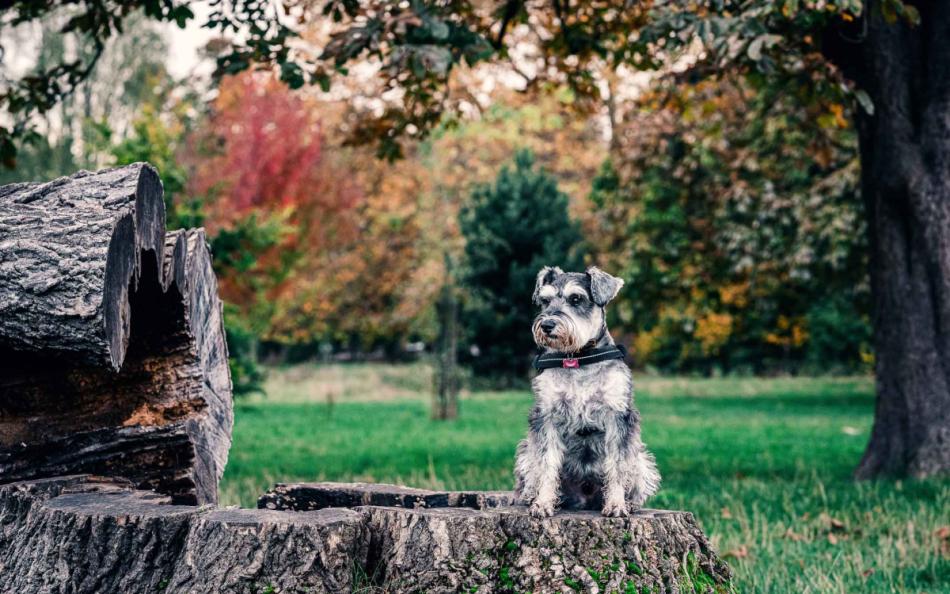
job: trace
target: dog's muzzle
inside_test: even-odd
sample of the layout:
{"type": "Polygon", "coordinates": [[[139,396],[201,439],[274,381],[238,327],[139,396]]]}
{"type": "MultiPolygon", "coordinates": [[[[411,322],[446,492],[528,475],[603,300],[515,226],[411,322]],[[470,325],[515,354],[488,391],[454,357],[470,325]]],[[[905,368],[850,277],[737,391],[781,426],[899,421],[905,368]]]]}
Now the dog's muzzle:
{"type": "Polygon", "coordinates": [[[573,324],[568,317],[561,315],[544,314],[535,319],[532,330],[536,344],[542,347],[548,347],[564,351],[576,350],[576,342],[573,324]]]}

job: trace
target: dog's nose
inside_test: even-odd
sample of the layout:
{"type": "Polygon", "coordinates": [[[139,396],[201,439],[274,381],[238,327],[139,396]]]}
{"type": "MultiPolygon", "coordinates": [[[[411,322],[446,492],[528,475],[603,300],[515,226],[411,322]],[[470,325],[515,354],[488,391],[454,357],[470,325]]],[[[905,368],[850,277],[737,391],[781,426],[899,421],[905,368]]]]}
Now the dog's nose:
{"type": "Polygon", "coordinates": [[[546,320],[541,322],[540,327],[544,333],[549,335],[556,328],[557,324],[554,320],[546,320]]]}

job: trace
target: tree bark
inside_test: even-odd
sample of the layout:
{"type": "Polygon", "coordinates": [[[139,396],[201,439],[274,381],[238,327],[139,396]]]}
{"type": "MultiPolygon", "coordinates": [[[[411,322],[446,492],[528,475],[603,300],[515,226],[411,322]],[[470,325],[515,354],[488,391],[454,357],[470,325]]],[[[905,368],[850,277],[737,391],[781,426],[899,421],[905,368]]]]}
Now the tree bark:
{"type": "Polygon", "coordinates": [[[69,477],[0,486],[0,593],[81,594],[148,592],[186,593],[225,592],[233,593],[290,592],[338,593],[351,591],[354,569],[366,555],[365,521],[358,511],[333,509],[305,513],[234,509],[218,510],[170,504],[168,498],[108,480],[88,477],[69,477]]]}
{"type": "Polygon", "coordinates": [[[129,342],[130,325],[129,292],[140,275],[146,253],[159,266],[165,234],[165,217],[162,187],[157,172],[149,165],[141,163],[95,173],[84,171],[46,183],[11,184],[0,188],[0,343],[18,351],[61,355],[64,359],[117,369],[121,368],[129,342]]]}
{"type": "Polygon", "coordinates": [[[360,509],[367,523],[369,543],[364,569],[382,591],[477,592],[533,591],[538,592],[572,591],[572,584],[586,592],[645,591],[728,591],[729,568],[718,559],[690,513],[641,509],[629,518],[615,519],[588,512],[560,512],[548,520],[532,519],[524,506],[515,506],[512,492],[484,492],[432,491],[385,484],[351,483],[281,483],[260,498],[258,505],[262,509],[304,511],[341,507],[360,509]]]}
{"type": "Polygon", "coordinates": [[[221,307],[203,230],[165,232],[162,190],[155,171],[144,163],[93,174],[83,172],[45,184],[21,184],[0,188],[0,393],[0,483],[87,472],[129,479],[139,487],[155,489],[182,503],[209,503],[217,500],[217,486],[227,460],[232,422],[231,389],[221,307]]]}
{"type": "Polygon", "coordinates": [[[531,517],[523,506],[484,510],[432,508],[406,509],[387,507],[360,507],[366,516],[372,538],[369,546],[366,571],[384,592],[462,592],[727,592],[731,575],[727,566],[717,557],[691,514],[684,512],[641,510],[627,518],[606,518],[595,512],[562,512],[543,520],[531,517]]]}
{"type": "Polygon", "coordinates": [[[437,344],[437,365],[435,381],[435,398],[433,405],[432,418],[439,420],[450,420],[458,417],[458,397],[460,386],[460,380],[458,366],[458,332],[457,328],[458,312],[458,301],[455,291],[451,258],[445,254],[446,278],[437,303],[437,314],[440,332],[437,344]]]}
{"type": "Polygon", "coordinates": [[[69,477],[0,486],[0,593],[76,594],[112,592],[342,592],[361,591],[400,592],[595,592],[729,592],[730,573],[689,513],[643,510],[627,518],[607,518],[592,512],[560,513],[549,519],[532,518],[524,506],[438,507],[438,503],[453,503],[436,493],[381,485],[337,485],[343,492],[334,496],[330,484],[315,486],[327,500],[358,503],[352,509],[333,507],[313,511],[225,510],[169,505],[168,498],[130,489],[128,485],[91,477],[69,477]],[[409,507],[407,498],[428,497],[432,507],[409,507]],[[375,501],[390,498],[397,506],[364,505],[363,496],[375,501]]]}
{"type": "Polygon", "coordinates": [[[863,194],[869,234],[877,388],[875,419],[870,442],[855,475],[861,479],[884,475],[923,477],[950,472],[950,2],[918,2],[922,18],[919,26],[885,22],[877,0],[866,6],[867,32],[855,77],[874,102],[873,114],[858,113],[863,194]]]}

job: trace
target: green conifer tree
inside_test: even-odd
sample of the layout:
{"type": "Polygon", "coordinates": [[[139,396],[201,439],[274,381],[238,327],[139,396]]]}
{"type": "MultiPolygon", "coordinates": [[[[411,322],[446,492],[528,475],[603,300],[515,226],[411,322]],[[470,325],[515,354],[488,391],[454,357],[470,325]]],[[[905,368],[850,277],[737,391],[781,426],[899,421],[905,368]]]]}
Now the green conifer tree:
{"type": "Polygon", "coordinates": [[[535,168],[533,154],[523,150],[515,154],[514,167],[503,166],[494,184],[479,185],[473,191],[470,203],[461,213],[460,227],[465,240],[466,267],[460,280],[470,295],[460,324],[466,329],[468,352],[462,354],[476,376],[491,380],[497,384],[512,384],[526,378],[535,349],[529,329],[536,311],[531,299],[537,272],[544,265],[556,265],[568,270],[577,270],[583,264],[579,247],[581,238],[578,226],[568,215],[568,197],[558,189],[556,179],[543,169],[535,168]],[[477,357],[470,352],[477,346],[477,357]]]}

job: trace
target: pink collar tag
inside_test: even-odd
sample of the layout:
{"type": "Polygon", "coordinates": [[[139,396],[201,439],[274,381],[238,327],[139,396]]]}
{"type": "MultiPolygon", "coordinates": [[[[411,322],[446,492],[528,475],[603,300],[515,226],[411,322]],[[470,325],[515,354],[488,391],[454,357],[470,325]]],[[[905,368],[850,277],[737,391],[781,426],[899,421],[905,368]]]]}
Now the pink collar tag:
{"type": "Polygon", "coordinates": [[[566,358],[562,360],[562,368],[579,368],[579,363],[578,359],[574,358],[566,358]]]}

